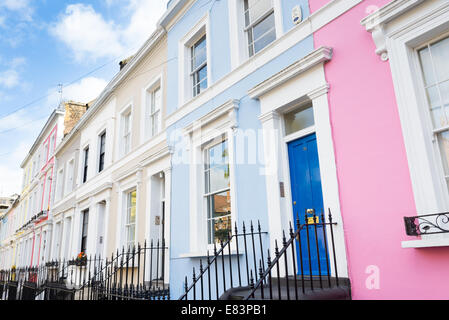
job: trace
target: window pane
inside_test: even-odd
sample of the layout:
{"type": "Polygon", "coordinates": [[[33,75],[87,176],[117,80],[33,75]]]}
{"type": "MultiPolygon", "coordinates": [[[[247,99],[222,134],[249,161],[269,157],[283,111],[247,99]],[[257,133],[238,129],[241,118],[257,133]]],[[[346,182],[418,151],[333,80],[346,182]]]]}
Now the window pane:
{"type": "Polygon", "coordinates": [[[248,26],[259,18],[269,10],[272,8],[272,1],[270,0],[245,0],[245,18],[246,26],[248,26]]]}
{"type": "Polygon", "coordinates": [[[134,191],[128,194],[128,216],[127,223],[130,224],[135,223],[136,219],[136,191],[134,191]]]}
{"type": "Polygon", "coordinates": [[[129,246],[132,246],[134,244],[135,238],[135,225],[131,225],[128,227],[127,234],[127,242],[129,246]]]}
{"type": "Polygon", "coordinates": [[[160,88],[159,88],[155,90],[153,94],[154,98],[154,104],[152,110],[153,113],[156,112],[161,109],[161,92],[160,88]]]}
{"type": "Polygon", "coordinates": [[[228,237],[231,233],[232,224],[230,215],[222,218],[212,220],[212,228],[211,233],[213,234],[213,238],[215,243],[224,242],[228,240],[228,237]]]}
{"type": "Polygon", "coordinates": [[[286,114],[284,117],[285,121],[285,126],[286,134],[288,135],[301,130],[312,126],[315,124],[314,121],[313,107],[311,106],[305,109],[296,110],[286,114]]]}
{"type": "Polygon", "coordinates": [[[210,169],[209,174],[209,185],[207,189],[208,194],[209,193],[225,189],[230,187],[229,166],[225,165],[227,166],[215,167],[210,169]]]}
{"type": "Polygon", "coordinates": [[[436,67],[437,79],[439,81],[449,80],[449,38],[447,38],[432,45],[431,46],[431,54],[436,67]]]}
{"type": "Polygon", "coordinates": [[[445,172],[446,175],[449,175],[449,131],[447,131],[440,134],[439,135],[439,142],[441,155],[443,159],[443,165],[445,172]]]}
{"type": "Polygon", "coordinates": [[[205,36],[199,40],[192,48],[192,72],[196,69],[205,62],[206,62],[207,58],[207,53],[206,38],[205,36]]]}
{"type": "Polygon", "coordinates": [[[433,123],[435,128],[439,128],[446,125],[446,118],[443,111],[442,110],[441,106],[441,102],[437,86],[434,86],[427,89],[427,95],[433,123]]]}
{"type": "Polygon", "coordinates": [[[436,81],[435,74],[433,69],[432,62],[430,54],[430,51],[428,47],[424,49],[420,50],[419,54],[420,54],[421,61],[425,83],[427,85],[431,85],[435,83],[436,81]]]}
{"type": "Polygon", "coordinates": [[[198,83],[200,83],[207,78],[207,66],[204,67],[198,71],[197,76],[198,74],[198,83]]]}
{"type": "Polygon", "coordinates": [[[256,25],[255,25],[253,29],[254,39],[256,41],[263,36],[269,31],[274,28],[274,14],[272,13],[267,17],[256,25]]]}
{"type": "Polygon", "coordinates": [[[276,36],[275,29],[273,29],[268,33],[266,34],[262,37],[255,41],[254,46],[254,50],[256,54],[258,52],[267,46],[275,40],[276,40],[276,36]]]}
{"type": "MultiPolygon", "coordinates": [[[[444,82],[439,86],[441,94],[442,103],[445,108],[448,108],[449,106],[449,81],[445,81],[447,82],[444,82]]],[[[447,113],[447,110],[446,111],[447,113]]]]}
{"type": "Polygon", "coordinates": [[[227,191],[222,193],[213,195],[208,197],[208,206],[211,210],[209,211],[209,215],[208,217],[209,219],[222,217],[231,214],[231,202],[230,191],[227,191]]]}
{"type": "Polygon", "coordinates": [[[227,164],[228,164],[229,161],[228,156],[229,158],[228,151],[228,143],[229,142],[225,141],[221,143],[214,146],[210,148],[208,154],[209,154],[209,158],[208,163],[209,167],[220,166],[227,164]]]}

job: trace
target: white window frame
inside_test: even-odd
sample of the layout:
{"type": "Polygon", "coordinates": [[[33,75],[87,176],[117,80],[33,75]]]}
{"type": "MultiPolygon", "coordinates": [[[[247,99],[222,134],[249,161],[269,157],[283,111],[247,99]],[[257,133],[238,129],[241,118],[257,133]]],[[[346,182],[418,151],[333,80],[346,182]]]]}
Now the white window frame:
{"type": "MultiPolygon", "coordinates": [[[[276,21],[274,6],[274,0],[268,0],[271,1],[271,9],[270,9],[265,12],[259,17],[254,21],[252,22],[247,26],[246,25],[246,20],[245,23],[244,30],[246,35],[247,41],[248,54],[251,57],[257,54],[255,51],[255,47],[254,45],[256,40],[259,40],[264,36],[268,34],[268,32],[267,32],[263,35],[257,39],[254,39],[254,28],[271,15],[273,15],[274,23],[273,28],[269,30],[271,31],[274,27],[274,33],[276,33],[276,26],[275,19],[276,21]],[[252,34],[252,54],[250,54],[249,43],[249,42],[250,30],[252,34]]],[[[250,10],[251,8],[246,9],[248,10],[244,10],[244,15],[246,19],[246,11],[250,10]]],[[[250,1],[248,0],[243,0],[245,4],[245,1],[250,1]]],[[[258,51],[260,52],[263,48],[262,49],[258,51]]]]}
{"type": "Polygon", "coordinates": [[[124,157],[130,153],[132,149],[133,125],[132,127],[133,121],[133,104],[131,103],[121,110],[120,115],[120,123],[119,146],[120,152],[119,157],[124,157]],[[125,133],[125,123],[126,119],[129,115],[129,132],[125,133]],[[129,144],[127,148],[126,144],[126,140],[124,139],[129,139],[129,144]],[[125,149],[128,148],[128,150],[125,149]]]}
{"type": "Polygon", "coordinates": [[[184,257],[204,256],[207,250],[213,250],[213,245],[208,245],[207,230],[207,209],[206,200],[204,196],[205,187],[204,170],[204,153],[205,147],[210,146],[210,142],[224,137],[228,142],[230,174],[231,214],[231,223],[238,221],[237,194],[237,189],[235,173],[235,154],[234,129],[238,128],[237,115],[237,111],[239,107],[239,100],[230,100],[224,104],[184,129],[185,134],[189,142],[190,156],[190,245],[190,252],[180,255],[184,257]]]}
{"type": "Polygon", "coordinates": [[[193,99],[199,96],[206,91],[212,86],[213,82],[211,69],[212,69],[211,59],[210,22],[209,14],[207,12],[198,22],[179,42],[179,50],[178,55],[179,59],[179,105],[181,106],[193,99]],[[198,95],[193,96],[193,89],[191,73],[191,47],[205,35],[206,36],[207,78],[208,85],[206,89],[198,95]]]}
{"type": "MultiPolygon", "coordinates": [[[[208,79],[207,77],[199,81],[198,80],[200,72],[205,67],[207,71],[209,67],[207,63],[207,44],[209,40],[205,33],[197,39],[190,47],[190,60],[191,64],[190,69],[190,74],[191,90],[193,91],[192,96],[194,98],[202,93],[201,87],[204,82],[208,84],[208,79]],[[198,44],[204,42],[205,44],[204,50],[206,50],[206,60],[195,68],[193,66],[193,62],[197,57],[195,48],[198,44]],[[196,92],[199,90],[201,92],[196,92]]],[[[207,85],[205,90],[207,89],[207,85]]]]}
{"type": "Polygon", "coordinates": [[[144,117],[142,117],[141,130],[141,135],[143,138],[142,143],[154,137],[159,135],[162,131],[162,120],[164,109],[164,97],[163,76],[164,75],[160,74],[147,85],[142,91],[142,98],[144,109],[144,117]],[[161,96],[161,103],[159,112],[158,131],[156,134],[152,135],[151,115],[151,107],[153,92],[159,88],[161,96]]]}
{"type": "MultiPolygon", "coordinates": [[[[248,38],[245,31],[244,2],[243,0],[228,0],[229,12],[230,40],[230,44],[231,63],[232,69],[235,69],[249,59],[259,55],[259,53],[264,51],[265,48],[261,50],[257,53],[250,57],[248,47],[248,38]]],[[[275,22],[276,39],[279,39],[284,33],[282,10],[282,0],[273,0],[273,6],[275,22]]]]}
{"type": "Polygon", "coordinates": [[[81,186],[89,181],[89,169],[90,165],[89,160],[92,158],[91,155],[92,150],[91,149],[90,143],[86,143],[82,149],[81,155],[81,159],[80,163],[82,164],[80,170],[81,175],[80,176],[81,186]],[[87,164],[86,161],[86,157],[85,154],[87,148],[88,150],[87,164]],[[87,165],[87,171],[85,174],[85,167],[87,165]],[[86,173],[86,178],[84,182],[84,176],[86,173]]]}
{"type": "MultiPolygon", "coordinates": [[[[445,180],[442,162],[432,124],[424,84],[421,65],[417,50],[425,44],[441,38],[449,33],[449,3],[445,1],[424,2],[420,1],[405,1],[396,6],[395,10],[391,12],[390,7],[395,3],[389,4],[362,20],[362,24],[372,33],[376,48],[376,53],[380,55],[383,61],[389,60],[392,73],[399,113],[407,156],[416,208],[418,216],[422,215],[449,211],[449,191],[445,180]],[[420,4],[419,10],[410,11],[420,4]]],[[[423,236],[420,240],[402,241],[403,248],[420,247],[449,246],[449,238],[448,234],[423,236]]]]}
{"type": "Polygon", "coordinates": [[[107,146],[108,136],[107,131],[108,130],[104,129],[98,134],[98,149],[97,147],[98,152],[97,157],[97,161],[96,172],[99,173],[103,172],[106,168],[106,156],[107,146]],[[105,148],[104,152],[103,167],[101,171],[100,170],[101,150],[101,138],[104,134],[105,136],[105,144],[104,148],[105,148]]]}
{"type": "Polygon", "coordinates": [[[122,243],[127,251],[128,247],[132,249],[131,245],[136,245],[137,241],[137,206],[138,196],[137,191],[138,193],[137,187],[129,189],[123,193],[123,224],[122,222],[123,230],[123,238],[122,243]],[[136,193],[136,219],[134,223],[129,225],[128,221],[129,211],[131,207],[128,206],[130,194],[134,192],[136,193]],[[130,242],[128,242],[128,231],[131,226],[133,226],[134,230],[134,240],[130,242]]]}
{"type": "Polygon", "coordinates": [[[75,168],[75,158],[73,158],[68,161],[67,162],[67,166],[65,182],[66,185],[65,188],[66,193],[69,194],[74,190],[75,168]]]}
{"type": "Polygon", "coordinates": [[[65,171],[63,166],[62,168],[58,170],[57,177],[56,197],[56,201],[59,201],[63,199],[64,195],[64,185],[65,185],[64,181],[64,177],[65,171]]]}
{"type": "MultiPolygon", "coordinates": [[[[209,156],[208,151],[212,148],[227,141],[228,148],[228,152],[229,152],[229,140],[227,134],[223,134],[222,136],[219,136],[210,141],[202,145],[203,161],[202,167],[203,177],[203,181],[205,181],[206,169],[205,170],[206,160],[209,156]]],[[[221,190],[216,190],[212,192],[207,193],[206,188],[206,184],[202,190],[203,194],[203,205],[205,209],[206,233],[207,237],[209,236],[209,220],[216,220],[213,218],[209,218],[209,211],[208,200],[211,196],[220,194],[228,191],[231,195],[231,186],[228,187],[221,190]]],[[[232,207],[230,216],[231,220],[231,228],[230,230],[232,235],[233,229],[233,223],[236,220],[232,220],[233,216],[232,211],[232,207]]],[[[207,238],[208,250],[213,248],[213,243],[209,243],[207,238]]],[[[230,171],[230,163],[228,163],[229,169],[230,171]]],[[[228,158],[230,157],[228,153],[228,158]]],[[[231,199],[232,202],[232,196],[231,199]]]]}

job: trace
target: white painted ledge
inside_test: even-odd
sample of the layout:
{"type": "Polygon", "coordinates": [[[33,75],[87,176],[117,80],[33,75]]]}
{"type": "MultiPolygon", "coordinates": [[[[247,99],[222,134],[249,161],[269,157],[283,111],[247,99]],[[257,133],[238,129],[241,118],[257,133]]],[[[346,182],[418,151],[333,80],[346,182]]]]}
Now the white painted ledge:
{"type": "MultiPolygon", "coordinates": [[[[207,252],[205,251],[203,252],[194,252],[182,254],[179,255],[180,258],[203,258],[207,257],[207,252]]],[[[231,256],[236,255],[237,255],[237,252],[233,250],[231,250],[231,256]]],[[[213,256],[213,251],[209,251],[209,256],[211,259],[214,255],[213,256]]],[[[229,256],[229,252],[226,250],[223,255],[225,256],[229,256]]],[[[243,255],[242,251],[241,253],[240,251],[238,255],[243,255]]],[[[221,254],[220,255],[221,257],[221,254]]]]}
{"type": "Polygon", "coordinates": [[[438,239],[426,239],[407,241],[402,241],[402,248],[425,248],[438,247],[442,247],[449,246],[449,238],[444,239],[440,238],[436,238],[438,239]]]}

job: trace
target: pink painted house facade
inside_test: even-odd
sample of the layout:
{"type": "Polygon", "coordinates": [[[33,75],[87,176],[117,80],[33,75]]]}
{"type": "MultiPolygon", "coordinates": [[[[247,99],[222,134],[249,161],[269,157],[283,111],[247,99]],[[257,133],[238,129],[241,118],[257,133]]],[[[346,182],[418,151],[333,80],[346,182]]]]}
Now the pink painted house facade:
{"type": "MultiPolygon", "coordinates": [[[[447,108],[449,103],[449,67],[449,2],[445,0],[364,0],[313,34],[315,49],[325,46],[333,49],[333,58],[324,65],[326,81],[329,85],[328,99],[337,174],[340,206],[344,229],[348,274],[351,281],[352,299],[449,299],[445,274],[449,267],[449,234],[444,232],[449,226],[444,223],[447,216],[435,216],[407,219],[411,236],[407,236],[404,218],[449,211],[448,172],[447,108]]],[[[309,0],[311,14],[332,2],[328,0],[309,0]]]]}

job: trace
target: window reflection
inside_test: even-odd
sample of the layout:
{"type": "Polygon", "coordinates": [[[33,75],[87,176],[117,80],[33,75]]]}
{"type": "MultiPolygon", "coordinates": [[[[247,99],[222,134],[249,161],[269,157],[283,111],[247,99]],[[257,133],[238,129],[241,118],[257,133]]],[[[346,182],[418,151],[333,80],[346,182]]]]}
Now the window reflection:
{"type": "Polygon", "coordinates": [[[218,243],[222,241],[226,241],[231,231],[231,207],[230,182],[228,144],[226,140],[206,150],[205,173],[205,194],[207,205],[207,218],[208,240],[208,244],[218,243]]]}

